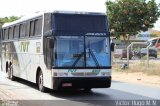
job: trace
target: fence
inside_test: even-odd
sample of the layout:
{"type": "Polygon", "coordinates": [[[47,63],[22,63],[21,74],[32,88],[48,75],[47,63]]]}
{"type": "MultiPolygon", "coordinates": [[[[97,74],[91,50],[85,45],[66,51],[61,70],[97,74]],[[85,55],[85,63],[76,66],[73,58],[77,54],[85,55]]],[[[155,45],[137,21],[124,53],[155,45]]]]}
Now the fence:
{"type": "MultiPolygon", "coordinates": [[[[113,65],[112,63],[113,70],[116,70],[120,71],[126,69],[130,71],[143,71],[150,70],[150,72],[155,71],[160,74],[159,67],[160,69],[160,60],[158,55],[158,51],[157,51],[152,48],[148,46],[148,48],[144,48],[141,46],[137,46],[135,42],[134,44],[130,45],[129,49],[128,47],[128,52],[127,54],[127,49],[125,48],[121,49],[123,48],[116,48],[115,46],[115,50],[113,54],[113,65]],[[150,53],[155,52],[152,54],[150,53]],[[127,58],[128,55],[128,60],[127,58]],[[148,57],[147,55],[148,53],[148,57]]],[[[142,45],[144,43],[143,41],[142,45]]]]}

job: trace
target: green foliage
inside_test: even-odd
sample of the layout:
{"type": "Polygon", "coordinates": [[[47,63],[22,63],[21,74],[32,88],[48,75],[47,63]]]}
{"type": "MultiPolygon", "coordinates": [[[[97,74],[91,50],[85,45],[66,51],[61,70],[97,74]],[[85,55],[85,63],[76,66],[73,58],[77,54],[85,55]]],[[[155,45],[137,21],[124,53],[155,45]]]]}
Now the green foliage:
{"type": "Polygon", "coordinates": [[[4,23],[12,22],[16,20],[20,19],[20,17],[15,16],[12,16],[8,17],[0,18],[0,29],[4,23]]]}
{"type": "MultiPolygon", "coordinates": [[[[134,35],[138,33],[140,31],[145,31],[149,29],[147,28],[152,28],[160,15],[160,13],[159,9],[158,4],[156,4],[155,0],[151,0],[147,2],[145,1],[147,0],[117,0],[116,2],[108,1],[106,3],[107,13],[110,25],[110,28],[115,31],[113,32],[118,32],[122,35],[124,36],[127,35],[134,35]]],[[[115,36],[120,36],[117,34],[115,34],[115,36]]]]}
{"type": "Polygon", "coordinates": [[[150,34],[150,37],[158,37],[158,35],[156,34],[150,34]]]}

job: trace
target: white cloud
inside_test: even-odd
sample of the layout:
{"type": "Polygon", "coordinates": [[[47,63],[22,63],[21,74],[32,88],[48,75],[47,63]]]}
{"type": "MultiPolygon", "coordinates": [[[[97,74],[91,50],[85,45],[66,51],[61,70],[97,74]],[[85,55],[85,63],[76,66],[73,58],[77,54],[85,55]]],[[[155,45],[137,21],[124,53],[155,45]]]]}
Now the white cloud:
{"type": "Polygon", "coordinates": [[[1,1],[0,12],[0,17],[16,15],[21,16],[19,15],[24,15],[38,11],[49,10],[60,10],[77,11],[85,11],[104,12],[106,11],[105,2],[108,0],[3,0],[1,1]]]}

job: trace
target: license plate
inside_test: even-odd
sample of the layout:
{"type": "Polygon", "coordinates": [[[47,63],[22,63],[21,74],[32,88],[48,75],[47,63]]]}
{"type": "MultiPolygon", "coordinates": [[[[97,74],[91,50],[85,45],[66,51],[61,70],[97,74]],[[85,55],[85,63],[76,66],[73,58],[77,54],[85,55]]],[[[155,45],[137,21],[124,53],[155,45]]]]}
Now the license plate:
{"type": "Polygon", "coordinates": [[[62,87],[71,87],[72,85],[72,83],[64,83],[63,82],[62,87]]]}

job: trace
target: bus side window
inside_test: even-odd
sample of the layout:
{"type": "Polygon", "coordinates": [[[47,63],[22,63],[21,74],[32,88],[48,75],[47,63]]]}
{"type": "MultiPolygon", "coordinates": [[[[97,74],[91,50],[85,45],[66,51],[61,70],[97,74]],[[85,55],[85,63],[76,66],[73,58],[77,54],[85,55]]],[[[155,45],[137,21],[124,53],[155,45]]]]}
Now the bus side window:
{"type": "Polygon", "coordinates": [[[1,36],[3,41],[4,39],[4,30],[2,30],[2,35],[1,36]]]}
{"type": "Polygon", "coordinates": [[[19,38],[19,25],[16,25],[14,29],[14,38],[19,38]]]}
{"type": "Polygon", "coordinates": [[[9,30],[9,39],[13,39],[13,28],[15,27],[10,27],[9,30]]]}
{"type": "Polygon", "coordinates": [[[44,17],[44,35],[49,35],[48,32],[50,32],[51,28],[51,24],[54,30],[55,29],[54,26],[55,25],[52,25],[51,19],[52,15],[50,14],[45,14],[44,17]]]}
{"type": "Polygon", "coordinates": [[[8,30],[8,39],[11,39],[10,35],[11,33],[11,27],[9,27],[8,30]]]}
{"type": "Polygon", "coordinates": [[[50,42],[51,39],[49,38],[44,38],[44,44],[43,42],[44,46],[44,52],[43,50],[44,54],[44,60],[46,65],[48,69],[51,69],[51,65],[52,66],[54,62],[53,55],[53,48],[51,48],[49,47],[50,43],[54,43],[53,42],[53,40],[50,42]]]}
{"type": "Polygon", "coordinates": [[[4,39],[7,40],[8,40],[8,28],[4,29],[4,39]]]}
{"type": "Polygon", "coordinates": [[[2,34],[3,32],[3,36],[2,38],[4,41],[5,37],[5,32],[4,34],[5,30],[4,28],[2,34]]]}
{"type": "Polygon", "coordinates": [[[29,37],[30,29],[30,21],[29,21],[27,22],[26,23],[26,24],[25,31],[26,29],[25,33],[26,37],[29,37]]]}
{"type": "Polygon", "coordinates": [[[19,29],[20,31],[19,30],[20,36],[20,38],[24,38],[25,36],[25,24],[27,23],[24,23],[19,25],[19,29]]]}
{"type": "Polygon", "coordinates": [[[34,36],[35,32],[35,24],[33,19],[30,23],[30,31],[29,35],[32,36],[34,36]]]}
{"type": "Polygon", "coordinates": [[[41,18],[36,20],[35,21],[35,36],[41,35],[42,29],[42,19],[41,18]]]}

